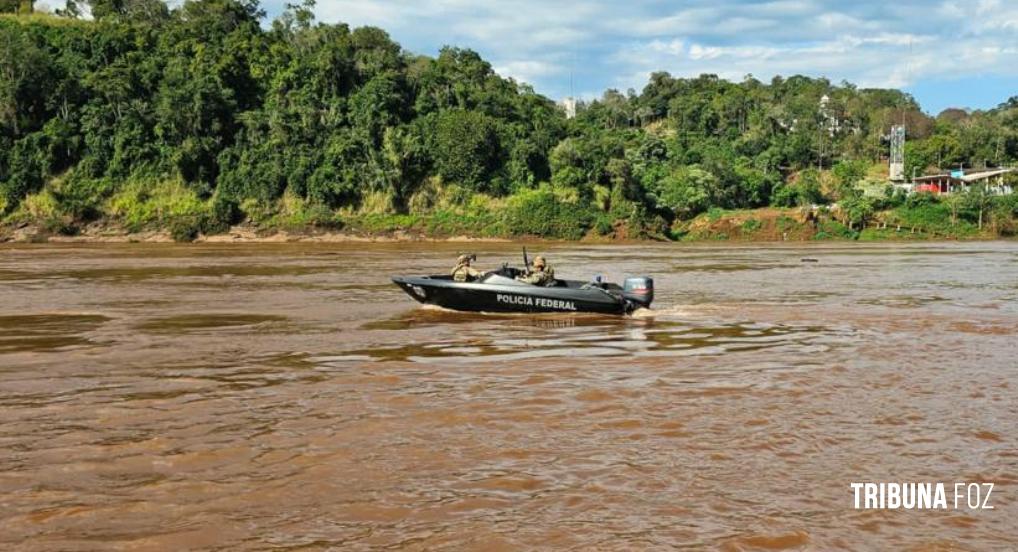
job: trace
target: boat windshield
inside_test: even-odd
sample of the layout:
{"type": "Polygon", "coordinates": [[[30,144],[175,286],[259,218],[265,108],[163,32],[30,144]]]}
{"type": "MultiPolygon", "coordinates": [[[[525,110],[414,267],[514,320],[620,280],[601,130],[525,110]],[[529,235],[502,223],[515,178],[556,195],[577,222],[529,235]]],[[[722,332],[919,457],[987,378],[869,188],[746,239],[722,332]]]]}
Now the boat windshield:
{"type": "Polygon", "coordinates": [[[479,281],[481,283],[507,285],[529,285],[515,279],[514,277],[508,277],[501,271],[494,271],[496,272],[491,272],[482,277],[479,281]]]}

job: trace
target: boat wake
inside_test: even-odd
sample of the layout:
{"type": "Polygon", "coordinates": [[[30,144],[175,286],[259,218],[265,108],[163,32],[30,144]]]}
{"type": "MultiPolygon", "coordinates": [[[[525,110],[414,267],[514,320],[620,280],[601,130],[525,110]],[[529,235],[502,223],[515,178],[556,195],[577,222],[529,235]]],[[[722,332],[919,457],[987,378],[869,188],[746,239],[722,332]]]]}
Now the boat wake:
{"type": "Polygon", "coordinates": [[[418,306],[419,310],[436,312],[449,313],[459,313],[463,312],[431,304],[419,304],[418,306]]]}
{"type": "Polygon", "coordinates": [[[687,317],[696,313],[687,306],[669,306],[662,308],[639,308],[633,311],[630,315],[632,318],[641,319],[670,318],[687,317]]]}
{"type": "MultiPolygon", "coordinates": [[[[430,304],[419,304],[416,311],[426,316],[430,313],[439,316],[446,314],[450,315],[479,317],[486,318],[532,318],[536,317],[549,318],[601,318],[610,317],[610,315],[600,315],[593,313],[563,313],[559,312],[547,313],[529,313],[525,312],[515,313],[500,312],[496,313],[488,312],[472,312],[460,311],[430,304]]],[[[672,318],[691,316],[698,313],[693,309],[687,306],[669,306],[662,308],[638,308],[629,314],[630,318],[639,319],[672,318]]]]}

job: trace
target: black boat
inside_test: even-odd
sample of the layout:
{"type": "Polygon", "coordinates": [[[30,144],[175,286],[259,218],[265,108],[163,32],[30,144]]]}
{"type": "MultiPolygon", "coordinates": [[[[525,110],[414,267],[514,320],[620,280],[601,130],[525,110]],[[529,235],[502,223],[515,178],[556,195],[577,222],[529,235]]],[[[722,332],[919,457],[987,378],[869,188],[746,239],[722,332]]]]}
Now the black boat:
{"type": "Polygon", "coordinates": [[[504,264],[501,269],[485,273],[474,281],[457,282],[449,275],[439,275],[412,277],[393,277],[392,281],[418,302],[460,311],[544,313],[549,312],[577,312],[615,314],[627,314],[638,308],[649,308],[654,296],[653,279],[649,277],[626,278],[624,286],[600,281],[599,277],[589,282],[557,279],[547,285],[539,286],[516,280],[524,271],[504,264]]]}

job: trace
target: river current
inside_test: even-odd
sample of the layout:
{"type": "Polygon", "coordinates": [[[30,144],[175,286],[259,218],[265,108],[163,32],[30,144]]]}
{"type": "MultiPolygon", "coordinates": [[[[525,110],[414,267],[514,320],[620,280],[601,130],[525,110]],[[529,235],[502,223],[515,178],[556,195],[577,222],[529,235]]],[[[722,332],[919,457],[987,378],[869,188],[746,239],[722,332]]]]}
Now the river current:
{"type": "Polygon", "coordinates": [[[544,253],[560,278],[654,276],[657,288],[654,309],[633,316],[464,314],[420,307],[389,281],[389,276],[447,272],[461,252],[476,252],[480,269],[519,262],[518,243],[88,245],[0,245],[0,548],[9,550],[184,549],[519,549],[928,550],[1012,550],[1018,548],[1018,242],[921,244],[651,245],[529,244],[530,253],[544,253]],[[993,482],[992,510],[854,509],[851,482],[993,482]]]}

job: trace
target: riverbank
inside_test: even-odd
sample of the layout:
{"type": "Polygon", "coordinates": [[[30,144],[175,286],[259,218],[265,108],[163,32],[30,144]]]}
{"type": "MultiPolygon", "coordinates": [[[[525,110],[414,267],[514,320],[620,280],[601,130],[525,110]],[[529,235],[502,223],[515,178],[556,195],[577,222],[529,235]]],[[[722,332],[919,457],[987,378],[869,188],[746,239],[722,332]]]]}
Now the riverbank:
{"type": "MultiPolygon", "coordinates": [[[[509,242],[508,238],[478,237],[463,235],[436,237],[402,231],[363,234],[319,229],[312,227],[296,230],[275,230],[261,231],[248,225],[237,225],[224,232],[210,235],[200,234],[190,241],[194,243],[277,243],[300,242],[338,243],[361,242],[367,243],[424,241],[445,242],[509,242]]],[[[169,229],[130,232],[116,225],[90,225],[81,232],[70,235],[65,233],[53,232],[37,225],[28,225],[17,228],[0,228],[0,243],[177,243],[184,241],[175,238],[169,229]]]]}
{"type": "MultiPolygon", "coordinates": [[[[162,225],[155,223],[138,228],[117,220],[102,220],[81,224],[64,221],[23,221],[0,225],[0,243],[157,243],[180,242],[216,243],[357,242],[499,242],[523,239],[560,241],[562,237],[511,233],[484,217],[439,213],[431,215],[374,215],[340,218],[274,225],[248,220],[206,233],[193,223],[182,232],[174,220],[162,225]]],[[[627,231],[625,222],[617,223],[605,234],[591,229],[568,241],[603,243],[642,241],[710,242],[723,241],[753,242],[943,240],[985,240],[1012,237],[1012,220],[989,217],[983,227],[960,219],[952,221],[949,213],[925,208],[903,208],[876,213],[859,225],[844,222],[836,208],[762,208],[742,210],[713,209],[688,221],[678,221],[670,226],[641,234],[627,231]]]]}
{"type": "Polygon", "coordinates": [[[0,218],[0,242],[161,242],[225,241],[230,242],[488,240],[539,239],[603,243],[641,241],[740,241],[763,242],[821,240],[952,240],[991,239],[1018,235],[1018,196],[900,194],[877,188],[850,193],[795,197],[795,201],[751,209],[724,209],[702,205],[681,215],[658,208],[655,198],[632,199],[613,192],[587,197],[567,187],[544,184],[500,196],[466,191],[459,186],[436,183],[399,206],[386,194],[367,194],[357,206],[335,208],[288,193],[277,199],[240,199],[225,193],[206,194],[178,179],[116,181],[109,179],[82,179],[71,174],[48,182],[40,191],[27,196],[0,218]]]}

